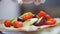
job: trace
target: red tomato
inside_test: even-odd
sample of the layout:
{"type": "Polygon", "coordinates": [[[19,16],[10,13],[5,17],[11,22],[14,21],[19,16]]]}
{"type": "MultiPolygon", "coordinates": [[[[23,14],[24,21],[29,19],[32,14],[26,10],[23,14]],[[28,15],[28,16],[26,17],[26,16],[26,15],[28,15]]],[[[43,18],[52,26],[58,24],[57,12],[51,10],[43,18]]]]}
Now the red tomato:
{"type": "Polygon", "coordinates": [[[38,19],[39,18],[42,17],[46,17],[47,14],[42,10],[37,14],[38,19]]]}
{"type": "Polygon", "coordinates": [[[56,20],[54,19],[48,19],[51,21],[55,23],[56,23],[56,20]]]}
{"type": "Polygon", "coordinates": [[[29,14],[30,18],[34,17],[34,14],[31,13],[29,14]]]}
{"type": "Polygon", "coordinates": [[[35,16],[31,13],[28,14],[22,17],[23,20],[26,20],[31,18],[35,16]]]}
{"type": "Polygon", "coordinates": [[[47,21],[46,24],[47,25],[52,25],[56,24],[56,20],[55,19],[51,19],[47,21]]]}
{"type": "Polygon", "coordinates": [[[46,15],[46,17],[48,20],[52,18],[50,15],[46,15]]]}
{"type": "Polygon", "coordinates": [[[19,28],[23,27],[23,23],[20,21],[15,21],[13,26],[15,27],[13,28],[19,28]]]}
{"type": "Polygon", "coordinates": [[[30,18],[29,15],[26,15],[21,19],[26,20],[30,18]]]}
{"type": "Polygon", "coordinates": [[[5,19],[4,24],[6,27],[10,27],[11,25],[11,21],[10,20],[6,20],[5,19]]]}

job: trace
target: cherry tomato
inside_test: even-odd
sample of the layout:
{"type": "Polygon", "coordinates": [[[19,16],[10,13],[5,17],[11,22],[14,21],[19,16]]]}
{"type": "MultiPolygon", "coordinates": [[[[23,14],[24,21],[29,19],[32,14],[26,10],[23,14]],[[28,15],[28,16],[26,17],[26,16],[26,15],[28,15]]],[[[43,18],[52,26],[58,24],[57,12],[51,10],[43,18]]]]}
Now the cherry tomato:
{"type": "Polygon", "coordinates": [[[10,27],[11,25],[11,21],[10,20],[6,20],[5,19],[4,24],[6,27],[10,27]]]}
{"type": "Polygon", "coordinates": [[[48,20],[52,18],[50,15],[46,15],[46,17],[48,20]]]}
{"type": "Polygon", "coordinates": [[[37,14],[38,19],[39,18],[42,17],[46,17],[47,14],[42,10],[37,14]]]}
{"type": "Polygon", "coordinates": [[[21,18],[24,20],[26,20],[31,18],[35,16],[31,13],[27,14],[21,18]]]}
{"type": "Polygon", "coordinates": [[[56,20],[55,19],[51,19],[47,21],[46,20],[46,25],[52,25],[56,24],[56,20]]]}
{"type": "Polygon", "coordinates": [[[15,21],[13,26],[15,27],[13,28],[19,28],[23,27],[23,23],[20,21],[15,21]]]}
{"type": "Polygon", "coordinates": [[[56,23],[56,20],[54,19],[48,19],[51,21],[55,23],[56,23]]]}

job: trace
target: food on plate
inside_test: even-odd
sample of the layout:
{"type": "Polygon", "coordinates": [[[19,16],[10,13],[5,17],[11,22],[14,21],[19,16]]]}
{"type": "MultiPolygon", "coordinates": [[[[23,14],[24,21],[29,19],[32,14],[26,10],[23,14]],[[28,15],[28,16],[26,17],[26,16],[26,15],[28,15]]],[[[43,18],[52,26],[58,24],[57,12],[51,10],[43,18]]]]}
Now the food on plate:
{"type": "Polygon", "coordinates": [[[47,14],[42,10],[37,14],[38,19],[39,18],[44,17],[46,17],[47,14]]]}
{"type": "Polygon", "coordinates": [[[11,19],[12,20],[6,20],[4,21],[4,25],[7,27],[13,26],[15,28],[20,28],[29,26],[33,26],[32,25],[37,27],[38,26],[51,25],[52,25],[56,24],[56,20],[53,18],[48,14],[42,10],[38,13],[37,14],[33,14],[32,12],[27,12],[21,15],[20,17],[11,19]]]}
{"type": "Polygon", "coordinates": [[[54,19],[50,19],[46,21],[46,25],[52,25],[56,24],[56,20],[54,19]]]}
{"type": "Polygon", "coordinates": [[[10,27],[11,25],[11,21],[10,20],[6,20],[5,19],[4,24],[6,27],[10,27]]]}
{"type": "Polygon", "coordinates": [[[46,15],[46,19],[48,20],[52,18],[50,15],[46,15]]]}
{"type": "Polygon", "coordinates": [[[29,26],[37,22],[38,18],[31,18],[33,19],[29,19],[24,22],[23,23],[24,26],[29,26]]]}
{"type": "Polygon", "coordinates": [[[18,17],[17,20],[17,21],[21,21],[24,22],[24,20],[23,19],[18,17]]]}
{"type": "Polygon", "coordinates": [[[34,14],[32,12],[28,12],[26,13],[25,13],[21,16],[19,17],[22,18],[24,20],[30,19],[30,18],[34,17],[34,14]]]}
{"type": "Polygon", "coordinates": [[[13,25],[15,29],[16,28],[20,28],[23,27],[23,23],[20,21],[15,21],[13,25]]]}
{"type": "Polygon", "coordinates": [[[51,16],[47,14],[42,10],[37,14],[38,19],[39,18],[44,17],[46,19],[48,19],[46,20],[53,18],[51,16]]]}
{"type": "Polygon", "coordinates": [[[13,26],[14,22],[17,21],[17,18],[13,18],[11,21],[11,25],[13,26]]]}
{"type": "Polygon", "coordinates": [[[35,26],[39,26],[46,25],[46,19],[43,17],[39,18],[40,19],[36,22],[35,26]]]}

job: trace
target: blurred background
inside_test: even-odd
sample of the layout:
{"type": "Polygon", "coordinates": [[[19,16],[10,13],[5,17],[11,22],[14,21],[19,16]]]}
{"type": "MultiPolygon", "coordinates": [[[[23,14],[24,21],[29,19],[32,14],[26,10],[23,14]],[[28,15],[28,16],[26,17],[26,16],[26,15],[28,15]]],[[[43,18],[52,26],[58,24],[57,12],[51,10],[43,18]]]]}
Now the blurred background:
{"type": "Polygon", "coordinates": [[[34,13],[35,14],[37,14],[41,9],[46,10],[44,11],[53,17],[57,17],[55,18],[60,17],[60,0],[46,0],[45,3],[41,4],[37,6],[33,3],[27,4],[23,4],[21,5],[16,2],[17,1],[11,0],[0,0],[0,19],[10,19],[15,18],[19,16],[23,13],[27,11],[30,11],[34,13]]]}

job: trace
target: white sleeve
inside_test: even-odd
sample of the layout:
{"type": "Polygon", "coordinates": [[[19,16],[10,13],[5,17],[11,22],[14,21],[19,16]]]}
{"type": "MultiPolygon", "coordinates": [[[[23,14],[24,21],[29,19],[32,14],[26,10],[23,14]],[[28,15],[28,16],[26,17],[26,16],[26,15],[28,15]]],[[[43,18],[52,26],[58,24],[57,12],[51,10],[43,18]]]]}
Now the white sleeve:
{"type": "Polygon", "coordinates": [[[45,3],[46,0],[41,0],[41,3],[45,3]]]}
{"type": "Polygon", "coordinates": [[[41,3],[45,3],[45,0],[34,0],[34,4],[36,5],[40,5],[41,3]]]}
{"type": "Polygon", "coordinates": [[[19,4],[23,4],[23,0],[17,0],[19,4]]]}

